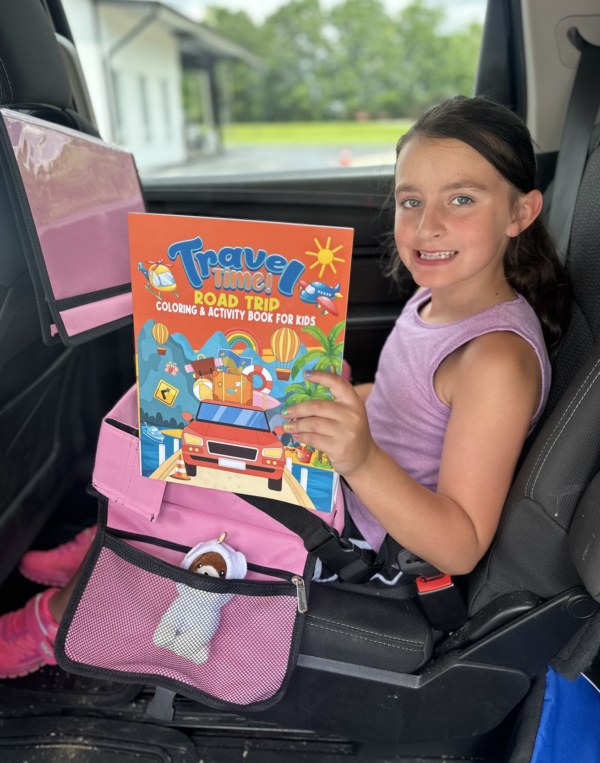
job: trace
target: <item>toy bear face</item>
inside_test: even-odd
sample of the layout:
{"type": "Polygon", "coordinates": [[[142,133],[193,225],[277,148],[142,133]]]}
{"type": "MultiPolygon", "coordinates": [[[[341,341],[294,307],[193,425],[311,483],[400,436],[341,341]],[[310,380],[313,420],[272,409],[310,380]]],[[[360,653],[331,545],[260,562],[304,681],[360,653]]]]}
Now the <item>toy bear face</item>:
{"type": "Polygon", "coordinates": [[[208,576],[220,578],[226,578],[227,574],[227,565],[225,559],[219,554],[215,552],[208,552],[197,557],[189,567],[189,571],[208,576]]]}

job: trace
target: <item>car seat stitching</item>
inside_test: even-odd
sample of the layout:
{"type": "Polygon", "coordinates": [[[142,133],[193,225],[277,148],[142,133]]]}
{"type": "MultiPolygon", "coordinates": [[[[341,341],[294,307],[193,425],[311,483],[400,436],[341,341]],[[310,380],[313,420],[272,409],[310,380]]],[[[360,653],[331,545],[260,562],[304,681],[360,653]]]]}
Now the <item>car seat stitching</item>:
{"type": "MultiPolygon", "coordinates": [[[[553,447],[552,439],[556,431],[561,424],[565,416],[567,416],[579,393],[590,377],[595,371],[600,362],[600,358],[595,364],[581,384],[576,394],[570,402],[553,429],[546,443],[539,453],[526,485],[525,492],[525,496],[527,497],[531,481],[536,471],[537,465],[547,449],[553,447]]],[[[533,499],[533,486],[528,496],[533,499]]]]}
{"type": "MultiPolygon", "coordinates": [[[[333,621],[326,620],[314,615],[309,615],[309,620],[317,620],[349,630],[356,630],[370,635],[381,636],[381,634],[367,630],[363,628],[359,628],[355,626],[351,626],[333,621]]],[[[388,638],[398,641],[404,642],[408,644],[413,644],[420,645],[421,642],[390,635],[388,638]]]]}
{"type": "MultiPolygon", "coordinates": [[[[12,89],[12,85],[8,76],[8,74],[4,64],[1,57],[0,58],[0,64],[1,64],[5,74],[9,88],[10,88],[11,98],[11,102],[14,101],[14,94],[12,89]]],[[[0,99],[2,98],[1,91],[0,93],[0,99]]]]}
{"type": "Polygon", "coordinates": [[[532,486],[530,498],[533,498],[533,494],[537,481],[547,459],[556,443],[569,422],[575,413],[577,409],[593,385],[600,375],[599,372],[590,383],[588,387],[581,397],[581,398],[571,413],[571,414],[552,443],[539,469],[532,486]]]}
{"type": "MultiPolygon", "coordinates": [[[[353,634],[353,637],[359,639],[368,641],[374,643],[399,649],[403,648],[403,647],[409,650],[420,652],[425,651],[421,648],[417,648],[404,645],[385,642],[363,636],[353,634]]],[[[334,633],[338,633],[338,631],[319,624],[315,623],[313,627],[324,629],[334,633]]]]}
{"type": "Polygon", "coordinates": [[[581,384],[576,394],[570,401],[565,410],[556,424],[546,442],[539,453],[526,485],[525,492],[526,497],[529,490],[529,486],[534,475],[539,461],[545,453],[551,442],[554,434],[566,415],[568,415],[571,408],[574,404],[578,394],[583,387],[587,382],[589,378],[594,372],[600,360],[600,358],[595,364],[581,384]]]}
{"type": "MultiPolygon", "coordinates": [[[[587,382],[589,378],[594,372],[600,360],[600,358],[590,371],[580,386],[578,392],[569,403],[567,407],[556,424],[544,446],[542,448],[537,458],[526,485],[525,492],[526,497],[529,490],[529,486],[534,475],[539,461],[550,446],[554,434],[564,418],[569,412],[579,392],[587,382]]],[[[529,497],[533,498],[532,492],[529,497]]]]}

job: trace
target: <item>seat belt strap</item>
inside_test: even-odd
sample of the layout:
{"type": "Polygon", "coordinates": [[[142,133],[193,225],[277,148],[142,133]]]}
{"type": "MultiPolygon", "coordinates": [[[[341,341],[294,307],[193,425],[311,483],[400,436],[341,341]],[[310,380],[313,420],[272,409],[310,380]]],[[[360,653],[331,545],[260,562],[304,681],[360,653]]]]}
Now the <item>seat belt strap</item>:
{"type": "Polygon", "coordinates": [[[600,47],[589,43],[582,37],[575,26],[568,30],[568,36],[572,44],[582,52],[575,78],[569,104],[556,168],[553,194],[549,220],[549,228],[556,241],[560,261],[565,264],[567,256],[575,207],[587,157],[589,144],[600,104],[600,47]]]}
{"type": "Polygon", "coordinates": [[[264,497],[241,494],[235,494],[277,521],[302,539],[306,550],[317,555],[331,571],[338,573],[343,580],[354,583],[364,583],[378,571],[379,566],[374,566],[377,557],[374,551],[359,548],[346,539],[340,538],[339,533],[312,513],[285,502],[264,497]]]}

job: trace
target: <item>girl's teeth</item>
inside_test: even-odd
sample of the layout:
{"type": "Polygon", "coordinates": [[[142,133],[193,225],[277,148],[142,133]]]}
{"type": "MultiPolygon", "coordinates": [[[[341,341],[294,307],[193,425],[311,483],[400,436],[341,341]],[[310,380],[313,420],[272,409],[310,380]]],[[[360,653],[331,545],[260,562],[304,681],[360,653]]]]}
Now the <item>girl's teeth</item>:
{"type": "Polygon", "coordinates": [[[430,253],[419,251],[419,256],[424,259],[430,260],[439,259],[445,259],[450,258],[456,255],[457,251],[451,251],[430,253]]]}

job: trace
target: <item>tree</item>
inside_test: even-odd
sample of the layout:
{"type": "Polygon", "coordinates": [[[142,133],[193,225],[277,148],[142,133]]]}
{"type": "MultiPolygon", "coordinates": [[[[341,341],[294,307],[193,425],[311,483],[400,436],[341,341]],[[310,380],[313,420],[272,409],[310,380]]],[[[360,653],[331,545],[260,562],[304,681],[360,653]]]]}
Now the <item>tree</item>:
{"type": "Polygon", "coordinates": [[[347,0],[332,9],[330,21],[337,38],[332,59],[333,78],[336,97],[344,103],[343,116],[350,117],[357,111],[366,111],[372,113],[386,111],[395,115],[398,111],[398,89],[396,85],[399,44],[398,32],[380,0],[347,0]]]}
{"type": "Polygon", "coordinates": [[[327,388],[312,382],[305,380],[304,384],[296,383],[287,386],[285,390],[285,394],[293,393],[291,397],[286,400],[286,405],[294,405],[303,402],[314,400],[331,400],[331,394],[327,388]]]}
{"type": "Polygon", "coordinates": [[[317,359],[319,359],[315,366],[317,371],[325,370],[341,374],[342,366],[341,356],[343,352],[343,342],[338,343],[338,339],[345,326],[345,321],[341,321],[332,328],[328,336],[317,326],[308,326],[302,329],[304,331],[321,343],[322,349],[313,349],[301,356],[293,365],[291,375],[294,379],[300,371],[307,365],[317,359]]]}
{"type": "Polygon", "coordinates": [[[382,0],[345,0],[326,11],[317,0],[292,0],[279,8],[258,25],[244,12],[233,12],[214,7],[208,9],[206,23],[215,30],[254,53],[263,63],[258,70],[241,63],[224,62],[220,65],[226,72],[233,95],[233,121],[273,121],[316,120],[351,117],[358,111],[395,117],[416,117],[431,105],[457,94],[470,95],[472,91],[482,30],[478,23],[456,32],[444,31],[445,14],[442,9],[429,7],[424,0],[412,0],[398,13],[389,13],[382,0]]]}
{"type": "Polygon", "coordinates": [[[221,73],[228,82],[231,90],[232,108],[232,117],[234,122],[258,121],[264,119],[264,87],[265,63],[263,59],[263,53],[266,40],[266,33],[263,27],[255,25],[249,15],[243,11],[234,12],[218,7],[208,7],[206,15],[205,24],[262,59],[264,64],[259,70],[244,63],[224,61],[219,65],[221,73]]]}
{"type": "Polygon", "coordinates": [[[264,85],[267,96],[265,107],[265,119],[274,121],[297,120],[307,121],[323,119],[328,104],[331,99],[329,73],[331,46],[324,33],[327,16],[322,10],[318,0],[293,0],[274,12],[265,22],[264,26],[269,42],[265,49],[265,60],[266,68],[264,85]]]}

